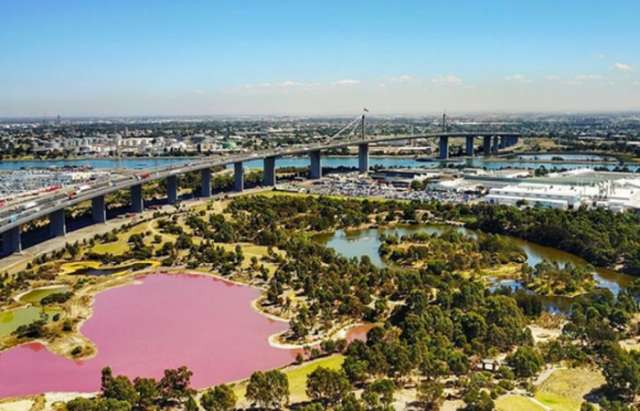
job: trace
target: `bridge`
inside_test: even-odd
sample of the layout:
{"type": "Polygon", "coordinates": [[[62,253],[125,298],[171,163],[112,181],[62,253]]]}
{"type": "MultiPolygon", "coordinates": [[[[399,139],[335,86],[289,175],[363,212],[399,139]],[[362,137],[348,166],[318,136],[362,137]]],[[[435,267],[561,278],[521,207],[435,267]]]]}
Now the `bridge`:
{"type": "Polygon", "coordinates": [[[130,212],[139,213],[144,209],[142,184],[158,180],[166,180],[168,203],[173,204],[178,201],[178,183],[180,175],[193,172],[200,172],[202,180],[199,196],[205,198],[212,196],[211,179],[211,169],[233,165],[234,181],[233,189],[238,192],[244,190],[244,163],[248,161],[263,160],[263,173],[262,186],[276,186],[276,160],[281,157],[309,155],[310,161],[310,179],[318,179],[322,177],[322,151],[354,146],[358,146],[358,168],[361,173],[366,173],[369,169],[369,146],[382,143],[397,141],[434,138],[439,139],[439,159],[444,160],[449,159],[449,138],[465,138],[465,155],[474,156],[474,139],[483,138],[482,151],[486,156],[496,152],[500,149],[514,145],[523,134],[519,133],[482,131],[444,132],[422,134],[364,137],[364,116],[362,116],[362,130],[359,138],[351,138],[339,141],[330,141],[318,144],[286,147],[281,149],[203,159],[184,165],[152,170],[148,172],[93,186],[71,198],[61,194],[44,196],[38,199],[38,206],[18,212],[0,221],[0,233],[2,237],[1,255],[7,255],[22,251],[21,226],[35,220],[49,218],[49,236],[53,237],[66,235],[65,209],[83,202],[91,201],[91,217],[93,223],[103,223],[107,221],[105,196],[120,190],[130,190],[131,197],[130,212]]]}

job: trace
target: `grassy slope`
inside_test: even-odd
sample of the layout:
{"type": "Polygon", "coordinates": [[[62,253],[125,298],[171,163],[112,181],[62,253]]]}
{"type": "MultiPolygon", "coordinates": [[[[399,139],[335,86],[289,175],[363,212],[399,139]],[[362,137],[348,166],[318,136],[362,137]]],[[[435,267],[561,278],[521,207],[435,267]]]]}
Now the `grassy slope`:
{"type": "Polygon", "coordinates": [[[534,402],[530,399],[526,397],[518,395],[506,395],[499,398],[495,401],[496,410],[501,411],[512,411],[516,410],[523,411],[545,411],[543,407],[540,406],[534,402]]]}
{"type": "Polygon", "coordinates": [[[590,369],[580,368],[573,368],[569,369],[561,369],[557,370],[552,374],[538,387],[535,396],[540,402],[550,407],[554,410],[562,411],[579,410],[583,400],[584,395],[605,383],[603,376],[599,371],[590,369]]]}
{"type": "MultiPolygon", "coordinates": [[[[571,368],[569,369],[559,369],[555,371],[544,381],[539,385],[536,391],[535,399],[545,406],[554,411],[579,411],[585,395],[595,388],[599,387],[605,382],[601,372],[592,369],[580,368],[571,368]]],[[[503,411],[516,410],[533,411],[544,410],[544,408],[537,404],[529,398],[521,395],[505,395],[496,400],[496,408],[503,411]]]]}
{"type": "MultiPolygon", "coordinates": [[[[317,368],[321,366],[326,368],[335,369],[339,369],[344,361],[344,356],[340,354],[335,354],[330,356],[321,358],[301,365],[287,368],[283,370],[289,379],[290,394],[291,402],[298,402],[308,400],[305,392],[307,376],[317,368]]],[[[241,403],[246,402],[245,396],[247,380],[234,385],[234,390],[238,398],[241,403]]]]}

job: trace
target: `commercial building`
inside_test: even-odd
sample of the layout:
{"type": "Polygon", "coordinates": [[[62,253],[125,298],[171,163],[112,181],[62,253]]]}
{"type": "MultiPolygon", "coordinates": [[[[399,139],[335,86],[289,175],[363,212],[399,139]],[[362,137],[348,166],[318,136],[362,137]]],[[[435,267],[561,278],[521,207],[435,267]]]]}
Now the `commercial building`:
{"type": "Polygon", "coordinates": [[[522,205],[566,209],[575,209],[581,206],[606,208],[616,212],[628,210],[640,210],[640,179],[624,179],[626,180],[600,182],[592,185],[573,185],[530,183],[520,183],[492,189],[483,201],[493,204],[522,205]]]}

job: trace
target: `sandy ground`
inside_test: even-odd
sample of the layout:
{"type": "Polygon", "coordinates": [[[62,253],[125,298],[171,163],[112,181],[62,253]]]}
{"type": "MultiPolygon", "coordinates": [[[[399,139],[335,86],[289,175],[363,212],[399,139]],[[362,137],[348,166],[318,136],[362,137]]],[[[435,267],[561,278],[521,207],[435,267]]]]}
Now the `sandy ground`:
{"type": "Polygon", "coordinates": [[[561,335],[562,331],[560,328],[544,328],[538,325],[532,324],[527,327],[530,329],[535,343],[546,342],[551,341],[557,339],[561,335]]]}
{"type": "Polygon", "coordinates": [[[0,411],[29,411],[32,407],[34,405],[34,401],[30,399],[26,399],[22,400],[19,400],[7,402],[0,403],[0,411]]]}

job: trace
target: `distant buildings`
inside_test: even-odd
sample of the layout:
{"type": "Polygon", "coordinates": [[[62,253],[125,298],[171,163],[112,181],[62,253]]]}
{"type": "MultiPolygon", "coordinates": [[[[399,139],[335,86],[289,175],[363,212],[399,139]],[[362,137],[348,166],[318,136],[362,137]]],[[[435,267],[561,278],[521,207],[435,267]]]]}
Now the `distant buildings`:
{"type": "Polygon", "coordinates": [[[483,201],[493,204],[524,205],[536,207],[541,207],[565,209],[575,209],[581,206],[606,208],[618,212],[628,210],[640,210],[640,179],[623,180],[599,182],[591,185],[569,185],[534,183],[520,183],[492,189],[483,201]]]}

